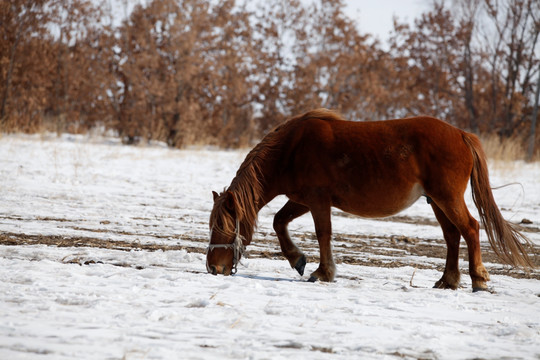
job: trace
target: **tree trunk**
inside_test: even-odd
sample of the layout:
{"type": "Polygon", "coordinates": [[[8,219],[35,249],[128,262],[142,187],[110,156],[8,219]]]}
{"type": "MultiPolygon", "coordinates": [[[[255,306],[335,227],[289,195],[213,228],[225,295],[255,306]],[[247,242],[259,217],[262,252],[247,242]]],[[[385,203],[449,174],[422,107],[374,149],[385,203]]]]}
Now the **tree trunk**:
{"type": "Polygon", "coordinates": [[[11,86],[11,82],[14,62],[15,58],[15,54],[20,40],[22,31],[21,26],[19,26],[17,30],[17,34],[14,42],[11,48],[10,58],[7,72],[4,93],[2,97],[2,101],[0,107],[0,128],[3,128],[5,119],[6,111],[6,107],[7,101],[9,97],[9,91],[11,86]]]}
{"type": "Polygon", "coordinates": [[[540,91],[540,65],[539,67],[539,71],[536,88],[535,101],[533,110],[532,114],[531,125],[531,130],[530,134],[528,150],[527,155],[527,161],[531,161],[534,155],[534,151],[536,136],[536,128],[538,112],[539,101],[540,91]]]}
{"type": "Polygon", "coordinates": [[[477,111],[474,102],[474,72],[473,68],[471,51],[470,44],[471,46],[470,39],[465,47],[464,60],[465,58],[465,104],[469,114],[469,124],[470,128],[473,133],[479,133],[479,128],[477,116],[477,111]]]}

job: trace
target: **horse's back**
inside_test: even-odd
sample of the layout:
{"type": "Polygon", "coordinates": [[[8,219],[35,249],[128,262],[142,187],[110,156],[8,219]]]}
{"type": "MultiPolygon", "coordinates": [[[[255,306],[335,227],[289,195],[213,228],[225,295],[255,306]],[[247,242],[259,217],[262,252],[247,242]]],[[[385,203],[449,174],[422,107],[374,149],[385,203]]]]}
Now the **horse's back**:
{"type": "Polygon", "coordinates": [[[355,159],[369,166],[373,163],[377,166],[392,166],[413,160],[420,166],[429,166],[432,160],[440,160],[440,158],[449,158],[462,157],[469,154],[468,148],[463,141],[463,131],[441,120],[431,117],[423,116],[417,117],[379,121],[361,122],[346,121],[339,118],[328,118],[324,119],[313,117],[298,119],[289,143],[294,147],[310,150],[309,154],[320,157],[328,157],[335,160],[342,155],[354,155],[355,159]]]}

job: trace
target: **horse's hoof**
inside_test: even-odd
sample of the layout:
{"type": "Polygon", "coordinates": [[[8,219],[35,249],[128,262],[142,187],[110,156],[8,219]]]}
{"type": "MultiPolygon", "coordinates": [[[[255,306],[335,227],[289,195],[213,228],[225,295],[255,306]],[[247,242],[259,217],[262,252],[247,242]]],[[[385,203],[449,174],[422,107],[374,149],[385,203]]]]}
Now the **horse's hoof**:
{"type": "Polygon", "coordinates": [[[443,283],[437,283],[432,287],[435,289],[452,290],[456,290],[456,288],[455,287],[451,287],[449,284],[443,283]]]}
{"type": "Polygon", "coordinates": [[[480,292],[487,292],[493,294],[495,293],[495,291],[486,287],[473,287],[472,291],[473,293],[480,292]]]}
{"type": "Polygon", "coordinates": [[[319,279],[318,278],[314,276],[310,276],[310,279],[309,277],[308,282],[314,283],[315,282],[319,279]]]}
{"type": "Polygon", "coordinates": [[[442,279],[438,281],[437,281],[433,287],[433,288],[438,289],[447,289],[456,290],[458,287],[458,285],[452,285],[450,284],[446,281],[442,279]]]}
{"type": "Polygon", "coordinates": [[[303,256],[299,259],[294,267],[302,277],[304,275],[304,271],[307,261],[305,255],[301,255],[303,256]]]}

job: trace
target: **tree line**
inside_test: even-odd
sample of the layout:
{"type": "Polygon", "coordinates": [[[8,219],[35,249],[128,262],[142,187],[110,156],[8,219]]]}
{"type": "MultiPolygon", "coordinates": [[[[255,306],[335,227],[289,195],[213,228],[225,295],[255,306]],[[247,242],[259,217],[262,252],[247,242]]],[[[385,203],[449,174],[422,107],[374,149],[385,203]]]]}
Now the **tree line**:
{"type": "Polygon", "coordinates": [[[33,132],[47,130],[82,133],[94,128],[113,129],[127,144],[143,140],[160,140],[176,147],[203,144],[236,147],[250,144],[287,117],[318,107],[337,109],[348,119],[365,121],[427,114],[441,118],[464,129],[479,133],[492,133],[504,138],[515,136],[538,143],[539,135],[535,133],[540,79],[540,53],[538,43],[540,31],[540,2],[532,0],[476,0],[436,1],[409,26],[396,17],[387,45],[359,30],[362,26],[346,15],[344,0],[315,0],[310,3],[297,0],[242,2],[231,0],[150,0],[136,7],[116,26],[109,0],[12,0],[0,3],[0,124],[2,132],[33,132]]]}

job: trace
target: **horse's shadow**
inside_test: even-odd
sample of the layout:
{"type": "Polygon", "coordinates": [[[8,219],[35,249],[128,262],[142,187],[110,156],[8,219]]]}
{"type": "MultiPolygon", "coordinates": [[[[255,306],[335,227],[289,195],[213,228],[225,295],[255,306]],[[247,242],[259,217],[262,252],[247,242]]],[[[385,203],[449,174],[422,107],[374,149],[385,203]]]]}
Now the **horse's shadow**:
{"type": "Polygon", "coordinates": [[[261,280],[265,281],[286,282],[306,282],[306,280],[304,279],[292,278],[282,278],[266,276],[255,275],[235,274],[234,277],[239,277],[248,279],[261,280]]]}

